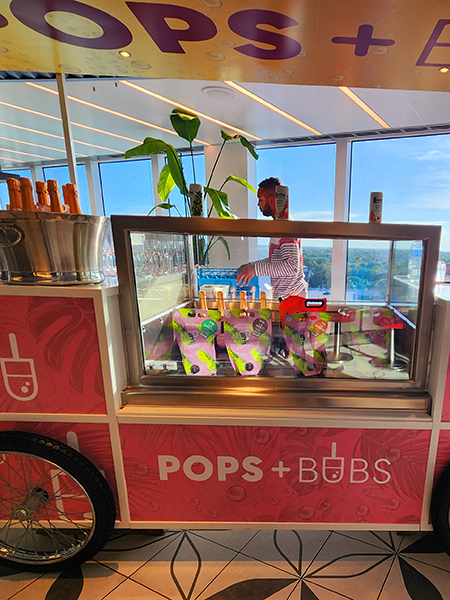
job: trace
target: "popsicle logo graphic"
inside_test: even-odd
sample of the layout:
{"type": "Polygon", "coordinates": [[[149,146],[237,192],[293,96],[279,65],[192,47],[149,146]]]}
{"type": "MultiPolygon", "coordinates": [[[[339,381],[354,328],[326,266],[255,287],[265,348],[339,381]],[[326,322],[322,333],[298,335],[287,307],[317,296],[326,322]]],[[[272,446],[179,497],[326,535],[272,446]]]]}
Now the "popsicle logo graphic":
{"type": "Polygon", "coordinates": [[[34,360],[29,358],[20,358],[19,353],[16,334],[9,333],[9,340],[12,357],[8,358],[4,357],[0,358],[0,365],[6,391],[13,399],[21,401],[30,401],[34,399],[38,392],[38,383],[37,381],[34,360]]]}

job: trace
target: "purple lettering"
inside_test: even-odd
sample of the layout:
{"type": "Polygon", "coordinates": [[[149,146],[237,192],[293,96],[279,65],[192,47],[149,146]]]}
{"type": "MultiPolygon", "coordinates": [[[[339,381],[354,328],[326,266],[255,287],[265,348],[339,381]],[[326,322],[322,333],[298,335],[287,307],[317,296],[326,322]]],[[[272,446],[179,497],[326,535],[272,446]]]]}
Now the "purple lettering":
{"type": "Polygon", "coordinates": [[[298,55],[301,51],[301,46],[299,42],[287,36],[258,28],[258,25],[270,25],[278,29],[282,29],[295,26],[299,24],[295,19],[280,13],[268,10],[256,9],[249,9],[235,13],[229,17],[228,24],[231,30],[235,33],[245,38],[258,42],[273,45],[275,49],[263,49],[251,44],[244,45],[235,47],[234,50],[250,57],[267,60],[280,60],[292,58],[298,55]]]}
{"type": "Polygon", "coordinates": [[[132,40],[132,34],[124,24],[116,18],[101,10],[74,0],[12,0],[10,9],[14,16],[26,26],[47,37],[76,46],[95,49],[111,49],[122,48],[130,44],[132,40]],[[45,19],[46,14],[54,11],[70,13],[84,17],[93,21],[103,29],[103,35],[97,38],[89,39],[65,33],[50,25],[45,19]]]}
{"type": "Polygon", "coordinates": [[[8,24],[8,20],[4,16],[0,14],[0,28],[6,27],[8,24]]]}
{"type": "Polygon", "coordinates": [[[196,10],[186,7],[168,4],[133,2],[126,2],[127,5],[137,18],[162,52],[171,53],[184,54],[185,52],[179,41],[204,41],[212,38],[217,34],[217,29],[214,23],[210,18],[196,10]],[[179,19],[188,24],[188,29],[172,29],[165,20],[169,18],[179,19]]]}
{"type": "Polygon", "coordinates": [[[418,66],[446,67],[450,67],[450,63],[427,63],[426,61],[434,47],[450,47],[450,43],[439,42],[437,41],[441,35],[445,27],[450,24],[450,19],[440,19],[437,23],[420,56],[416,64],[418,66]]]}

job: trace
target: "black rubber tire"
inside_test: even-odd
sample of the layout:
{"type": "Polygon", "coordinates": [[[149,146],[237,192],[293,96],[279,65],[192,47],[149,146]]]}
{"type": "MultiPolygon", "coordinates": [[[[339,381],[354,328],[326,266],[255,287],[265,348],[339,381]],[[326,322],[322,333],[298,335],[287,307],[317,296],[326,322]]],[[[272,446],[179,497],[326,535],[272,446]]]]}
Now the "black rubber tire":
{"type": "MultiPolygon", "coordinates": [[[[79,485],[83,488],[85,495],[92,505],[93,522],[89,538],[73,551],[71,556],[51,558],[45,557],[36,561],[35,555],[29,561],[23,557],[18,559],[8,556],[8,552],[1,552],[0,564],[24,570],[41,572],[58,571],[78,565],[86,561],[102,549],[108,540],[114,528],[116,513],[114,497],[108,484],[100,472],[88,459],[72,448],[58,441],[39,434],[19,431],[0,432],[0,455],[11,454],[25,455],[50,462],[60,469],[64,471],[79,485]]],[[[4,546],[3,539],[0,539],[0,548],[4,546]]]]}
{"type": "Polygon", "coordinates": [[[433,492],[431,504],[431,520],[434,532],[440,537],[446,552],[450,555],[450,464],[442,474],[433,492]]]}

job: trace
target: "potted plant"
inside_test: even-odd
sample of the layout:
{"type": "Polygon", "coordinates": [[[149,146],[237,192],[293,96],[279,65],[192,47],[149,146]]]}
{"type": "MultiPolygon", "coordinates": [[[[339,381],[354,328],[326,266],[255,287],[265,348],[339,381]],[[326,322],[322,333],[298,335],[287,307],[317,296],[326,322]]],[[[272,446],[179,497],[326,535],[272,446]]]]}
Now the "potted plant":
{"type": "MultiPolygon", "coordinates": [[[[159,196],[162,202],[151,209],[150,214],[157,206],[166,209],[175,208],[180,215],[177,207],[169,201],[170,193],[176,185],[184,198],[186,214],[193,216],[203,216],[203,197],[198,187],[191,195],[184,173],[181,160],[175,148],[161,139],[147,137],[143,143],[126,151],[125,155],[126,159],[136,156],[150,155],[165,152],[167,162],[161,171],[157,187],[159,196]]],[[[245,180],[230,174],[217,190],[209,186],[224,147],[228,141],[237,140],[246,148],[254,158],[258,160],[258,155],[250,142],[243,136],[239,134],[231,134],[221,130],[222,143],[204,190],[204,195],[210,197],[211,205],[207,214],[208,218],[214,209],[220,218],[236,218],[229,209],[228,195],[223,189],[227,182],[232,181],[244,186],[256,194],[256,190],[245,180]]],[[[181,109],[174,109],[170,116],[172,127],[181,138],[187,140],[189,145],[194,177],[194,184],[197,184],[195,172],[193,148],[192,143],[197,135],[201,122],[197,115],[181,109]]],[[[225,238],[212,236],[209,240],[200,235],[195,242],[194,249],[196,262],[200,265],[207,263],[210,249],[219,241],[225,246],[229,260],[230,256],[229,246],[225,238]]]]}

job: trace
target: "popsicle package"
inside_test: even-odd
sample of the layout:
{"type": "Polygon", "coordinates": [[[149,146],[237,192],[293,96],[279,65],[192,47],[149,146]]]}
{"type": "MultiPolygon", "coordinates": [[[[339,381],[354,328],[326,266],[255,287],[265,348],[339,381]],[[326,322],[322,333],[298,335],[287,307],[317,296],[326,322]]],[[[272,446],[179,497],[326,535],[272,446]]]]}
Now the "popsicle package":
{"type": "Polygon", "coordinates": [[[294,370],[306,376],[317,375],[321,373],[326,359],[326,344],[329,338],[329,328],[331,316],[328,312],[304,312],[300,313],[286,314],[284,321],[283,330],[290,361],[294,370]]]}
{"type": "Polygon", "coordinates": [[[180,350],[183,364],[186,374],[191,375],[215,375],[217,370],[215,344],[214,344],[216,336],[219,331],[219,327],[221,316],[220,311],[216,310],[197,309],[190,308],[186,309],[174,309],[172,313],[172,319],[174,334],[180,350]]]}
{"type": "Polygon", "coordinates": [[[267,309],[250,309],[246,310],[238,309],[225,310],[224,319],[224,334],[226,347],[233,369],[243,376],[254,376],[259,374],[264,363],[268,359],[272,338],[272,324],[271,311],[267,309]]]}

